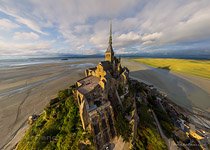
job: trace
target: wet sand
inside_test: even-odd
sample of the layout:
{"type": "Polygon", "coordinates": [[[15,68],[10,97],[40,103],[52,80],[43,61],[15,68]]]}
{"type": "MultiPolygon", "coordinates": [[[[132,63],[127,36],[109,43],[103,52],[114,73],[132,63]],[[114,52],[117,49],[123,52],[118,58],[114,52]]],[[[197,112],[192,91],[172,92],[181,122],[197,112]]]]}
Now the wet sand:
{"type": "Polygon", "coordinates": [[[85,59],[78,62],[55,63],[53,64],[43,64],[28,66],[22,66],[22,67],[3,70],[0,70],[0,132],[0,149],[11,149],[14,145],[22,136],[27,125],[26,121],[29,116],[33,114],[38,114],[42,112],[44,108],[48,103],[50,99],[56,97],[58,91],[67,88],[81,78],[84,77],[84,72],[85,68],[90,67],[96,64],[100,60],[96,59],[85,59]]]}
{"type": "MultiPolygon", "coordinates": [[[[80,78],[84,77],[84,70],[98,63],[100,59],[84,59],[84,60],[77,62],[42,64],[10,69],[4,70],[0,70],[0,142],[0,149],[11,149],[18,140],[22,137],[27,126],[26,119],[32,114],[38,114],[42,112],[44,108],[48,103],[50,99],[55,97],[58,91],[66,88],[75,83],[80,78]]],[[[205,111],[210,110],[210,80],[202,78],[174,73],[166,70],[152,68],[134,61],[127,59],[123,59],[122,63],[130,69],[130,75],[146,82],[154,85],[158,88],[166,93],[175,103],[188,109],[199,108],[205,110],[205,111]]]]}
{"type": "Polygon", "coordinates": [[[171,100],[177,104],[190,110],[199,109],[203,111],[207,111],[210,112],[210,80],[206,78],[202,78],[200,77],[182,74],[173,72],[166,70],[154,68],[131,60],[125,59],[124,58],[123,64],[129,68],[131,77],[134,77],[141,80],[153,85],[159,89],[167,94],[171,100]]]}

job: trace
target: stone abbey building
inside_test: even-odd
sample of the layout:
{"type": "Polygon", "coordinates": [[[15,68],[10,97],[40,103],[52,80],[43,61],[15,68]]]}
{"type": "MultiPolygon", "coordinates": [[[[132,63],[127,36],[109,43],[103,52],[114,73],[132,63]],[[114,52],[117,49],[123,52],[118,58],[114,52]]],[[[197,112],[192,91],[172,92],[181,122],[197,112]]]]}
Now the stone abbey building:
{"type": "Polygon", "coordinates": [[[127,84],[129,75],[129,70],[125,67],[121,67],[121,59],[114,56],[114,52],[112,46],[112,27],[110,24],[110,29],[109,44],[107,49],[105,53],[105,61],[101,61],[96,67],[86,69],[85,74],[86,77],[76,82],[77,89],[76,90],[76,96],[78,101],[80,114],[81,119],[83,128],[85,130],[89,129],[93,133],[94,137],[94,141],[96,145],[97,149],[103,149],[104,146],[110,142],[110,140],[114,138],[116,134],[116,131],[114,126],[115,120],[113,109],[115,106],[115,104],[121,104],[121,101],[119,97],[118,90],[119,87],[123,89],[127,88],[127,84]]]}

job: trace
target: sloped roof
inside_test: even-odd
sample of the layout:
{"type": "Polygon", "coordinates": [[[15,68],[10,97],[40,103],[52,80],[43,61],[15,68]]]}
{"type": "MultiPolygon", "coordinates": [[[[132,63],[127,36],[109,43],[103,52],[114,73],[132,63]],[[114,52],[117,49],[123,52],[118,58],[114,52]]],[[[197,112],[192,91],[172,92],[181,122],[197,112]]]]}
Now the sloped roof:
{"type": "Polygon", "coordinates": [[[100,80],[100,78],[93,76],[90,76],[86,77],[76,82],[80,82],[78,83],[82,84],[78,89],[79,92],[85,95],[86,94],[95,89],[98,84],[100,80]]]}

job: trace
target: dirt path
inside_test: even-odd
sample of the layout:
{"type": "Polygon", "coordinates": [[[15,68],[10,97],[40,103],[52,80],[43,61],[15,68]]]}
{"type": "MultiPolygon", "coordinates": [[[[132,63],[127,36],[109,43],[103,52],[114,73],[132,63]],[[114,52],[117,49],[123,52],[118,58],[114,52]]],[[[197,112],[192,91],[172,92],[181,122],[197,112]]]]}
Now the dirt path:
{"type": "Polygon", "coordinates": [[[169,150],[177,150],[178,148],[173,140],[166,137],[158,120],[156,116],[156,115],[153,110],[150,110],[154,118],[159,131],[159,132],[161,136],[165,142],[169,150]]]}

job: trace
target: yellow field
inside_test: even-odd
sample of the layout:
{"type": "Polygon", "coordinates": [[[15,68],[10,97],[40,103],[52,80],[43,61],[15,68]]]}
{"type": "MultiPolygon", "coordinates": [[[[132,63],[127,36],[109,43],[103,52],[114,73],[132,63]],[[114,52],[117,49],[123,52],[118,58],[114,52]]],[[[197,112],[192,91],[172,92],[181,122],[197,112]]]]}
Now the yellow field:
{"type": "Polygon", "coordinates": [[[143,63],[154,67],[159,68],[167,69],[172,71],[177,72],[194,75],[207,78],[210,78],[210,61],[208,60],[198,60],[180,59],[164,59],[166,58],[161,59],[157,58],[140,58],[138,59],[134,59],[135,61],[143,63]]]}

